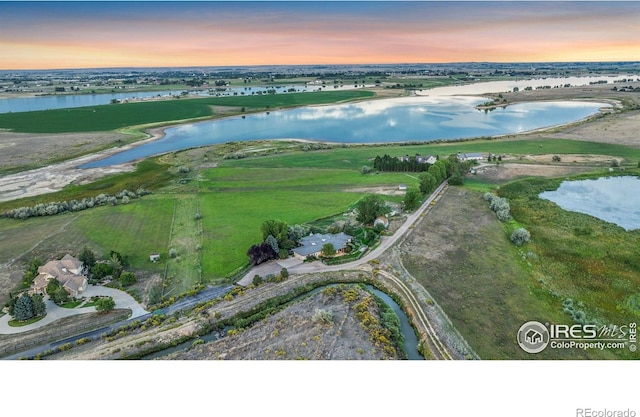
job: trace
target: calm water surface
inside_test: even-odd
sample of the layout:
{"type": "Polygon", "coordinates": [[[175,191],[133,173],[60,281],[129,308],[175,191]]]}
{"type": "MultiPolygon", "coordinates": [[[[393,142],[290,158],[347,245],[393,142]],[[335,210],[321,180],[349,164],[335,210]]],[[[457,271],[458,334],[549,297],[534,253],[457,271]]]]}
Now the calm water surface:
{"type": "Polygon", "coordinates": [[[605,177],[593,180],[569,181],[564,181],[557,190],[542,192],[539,197],[556,203],[565,210],[587,214],[608,222],[616,224],[628,231],[640,229],[640,178],[633,176],[624,176],[622,177],[605,177]]]}
{"type": "Polygon", "coordinates": [[[121,152],[110,157],[81,166],[85,168],[114,165],[164,153],[195,147],[229,142],[274,139],[303,139],[342,143],[385,143],[415,141],[447,140],[518,133],[579,120],[596,113],[607,104],[590,102],[551,102],[521,103],[489,111],[480,111],[474,107],[488,100],[481,97],[440,96],[436,97],[413,97],[378,100],[338,105],[307,107],[262,113],[198,123],[186,124],[167,129],[164,138],[121,152]]]}

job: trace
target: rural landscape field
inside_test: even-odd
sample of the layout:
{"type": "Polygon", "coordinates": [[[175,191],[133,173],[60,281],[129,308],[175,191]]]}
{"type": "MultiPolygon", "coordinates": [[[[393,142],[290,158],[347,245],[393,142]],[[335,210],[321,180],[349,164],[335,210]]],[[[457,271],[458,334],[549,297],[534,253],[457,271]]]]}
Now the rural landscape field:
{"type": "MultiPolygon", "coordinates": [[[[470,401],[450,400],[440,413],[451,414],[453,402],[467,413],[476,413],[481,384],[470,366],[513,366],[547,394],[550,374],[557,372],[564,389],[547,395],[562,403],[563,390],[577,416],[635,416],[639,406],[622,388],[606,404],[581,384],[590,364],[606,364],[607,373],[633,375],[638,358],[637,324],[640,319],[640,110],[639,2],[572,2],[119,2],[23,2],[0,2],[0,232],[0,359],[10,364],[37,361],[67,364],[124,360],[145,363],[303,362],[412,362],[409,372],[396,376],[374,367],[375,378],[351,366],[322,377],[347,391],[369,379],[429,393],[449,384],[470,401]],[[438,362],[466,366],[438,373],[438,362]],[[578,362],[578,368],[549,368],[557,365],[578,362]]],[[[265,373],[255,386],[276,386],[265,373]]],[[[135,377],[160,383],[144,370],[135,377]]]]}

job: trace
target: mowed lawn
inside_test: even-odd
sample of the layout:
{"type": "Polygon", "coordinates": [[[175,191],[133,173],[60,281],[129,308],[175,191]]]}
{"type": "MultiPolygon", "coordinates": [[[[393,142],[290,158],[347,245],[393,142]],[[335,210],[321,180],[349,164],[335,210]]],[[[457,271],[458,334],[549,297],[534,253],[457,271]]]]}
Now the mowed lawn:
{"type": "Polygon", "coordinates": [[[265,220],[274,219],[282,220],[291,225],[307,222],[344,211],[365,194],[357,193],[326,192],[318,191],[286,191],[274,189],[262,191],[237,190],[230,192],[208,193],[202,195],[203,233],[202,265],[204,278],[211,280],[219,279],[248,263],[247,251],[251,245],[262,242],[261,225],[265,220]]]}
{"type": "Polygon", "coordinates": [[[150,195],[133,201],[126,205],[106,206],[83,211],[81,216],[74,222],[74,226],[80,228],[93,243],[101,249],[103,253],[113,250],[128,258],[131,267],[152,270],[161,268],[149,261],[149,254],[156,253],[167,254],[169,241],[170,229],[174,207],[174,199],[166,195],[150,195]]]}

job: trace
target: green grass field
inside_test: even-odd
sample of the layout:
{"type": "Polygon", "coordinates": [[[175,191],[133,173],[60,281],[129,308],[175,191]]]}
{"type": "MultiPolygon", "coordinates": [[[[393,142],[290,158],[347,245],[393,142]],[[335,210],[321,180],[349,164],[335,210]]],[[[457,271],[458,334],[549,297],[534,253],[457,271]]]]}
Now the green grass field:
{"type": "Polygon", "coordinates": [[[542,287],[564,299],[571,298],[586,315],[587,320],[592,320],[600,324],[624,324],[640,316],[640,309],[633,307],[632,298],[640,293],[640,258],[637,253],[640,246],[640,230],[630,231],[588,215],[566,211],[555,204],[537,197],[542,190],[555,189],[561,180],[528,179],[514,182],[501,187],[500,193],[509,199],[513,216],[531,232],[532,242],[528,247],[539,256],[530,262],[534,265],[536,275],[542,287]]]}
{"type": "Polygon", "coordinates": [[[0,128],[29,133],[50,133],[108,131],[133,126],[164,122],[181,121],[190,119],[215,116],[212,106],[238,107],[238,113],[243,106],[248,112],[268,108],[272,109],[306,105],[335,103],[358,99],[371,98],[375,95],[373,92],[361,90],[347,90],[347,91],[303,93],[250,96],[219,97],[191,99],[177,99],[149,102],[118,104],[53,110],[0,114],[0,128]]]}
{"type": "Polygon", "coordinates": [[[401,182],[409,183],[417,181],[403,174],[393,173],[374,175],[362,175],[359,171],[330,169],[240,168],[229,168],[221,167],[201,172],[203,179],[200,183],[204,231],[202,265],[204,275],[216,279],[224,276],[247,262],[246,250],[253,244],[262,240],[260,226],[264,220],[275,219],[285,220],[290,225],[309,222],[345,211],[366,193],[362,192],[343,192],[351,188],[374,186],[396,186],[401,182]]]}
{"type": "Polygon", "coordinates": [[[114,250],[127,257],[132,268],[156,270],[162,269],[159,264],[154,264],[149,261],[149,254],[156,253],[167,254],[170,235],[170,228],[173,214],[174,200],[162,195],[149,195],[125,205],[119,205],[115,207],[105,206],[79,212],[79,218],[73,225],[78,228],[89,238],[100,255],[114,250]]]}
{"type": "Polygon", "coordinates": [[[560,139],[531,139],[523,140],[501,139],[480,140],[414,145],[403,145],[393,144],[378,146],[355,146],[343,147],[337,146],[333,149],[291,153],[229,161],[223,161],[225,165],[242,167],[289,168],[331,168],[360,170],[364,164],[371,167],[373,158],[387,154],[392,156],[411,155],[418,153],[424,155],[430,154],[444,156],[460,152],[464,153],[473,152],[519,155],[530,154],[534,155],[547,154],[572,154],[605,155],[629,159],[636,165],[640,158],[640,149],[630,148],[625,146],[591,142],[560,139]]]}

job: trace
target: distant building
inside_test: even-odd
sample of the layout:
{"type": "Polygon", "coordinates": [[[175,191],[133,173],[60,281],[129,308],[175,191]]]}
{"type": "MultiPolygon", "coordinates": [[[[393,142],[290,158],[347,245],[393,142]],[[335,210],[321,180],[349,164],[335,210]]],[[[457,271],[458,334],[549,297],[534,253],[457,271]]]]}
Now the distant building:
{"type": "Polygon", "coordinates": [[[342,232],[337,234],[311,234],[300,239],[300,246],[293,249],[294,255],[297,259],[305,260],[308,256],[317,257],[321,255],[322,247],[326,244],[332,244],[336,251],[336,255],[343,255],[348,244],[353,237],[342,232]]]}
{"type": "Polygon", "coordinates": [[[458,159],[461,161],[477,160],[481,160],[484,159],[484,155],[481,153],[458,153],[458,159]]]}
{"type": "Polygon", "coordinates": [[[410,157],[409,155],[405,155],[397,158],[401,160],[401,161],[406,162],[410,162],[412,158],[414,158],[417,163],[421,164],[425,164],[433,165],[437,160],[436,156],[430,155],[425,156],[417,155],[415,157],[410,157]]]}

